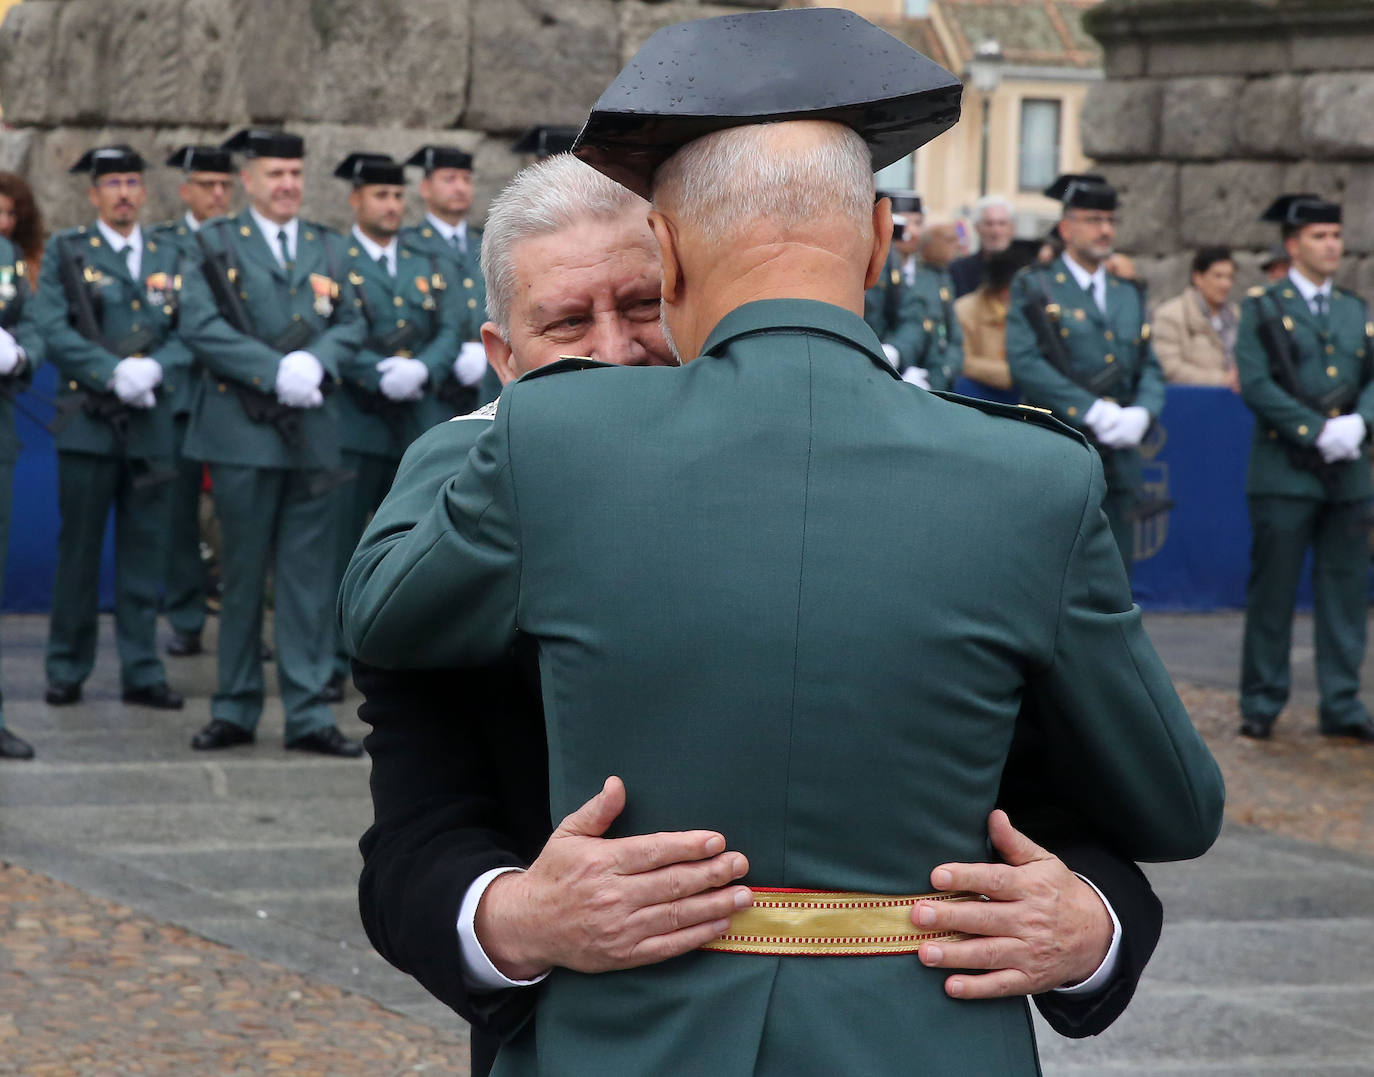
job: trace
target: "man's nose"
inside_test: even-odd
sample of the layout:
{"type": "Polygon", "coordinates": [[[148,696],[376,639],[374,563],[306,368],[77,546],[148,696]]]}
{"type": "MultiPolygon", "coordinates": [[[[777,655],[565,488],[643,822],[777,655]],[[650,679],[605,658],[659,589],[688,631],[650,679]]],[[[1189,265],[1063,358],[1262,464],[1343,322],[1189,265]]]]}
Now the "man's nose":
{"type": "Polygon", "coordinates": [[[648,354],[633,333],[633,326],[620,317],[609,317],[597,321],[594,341],[589,342],[589,356],[599,361],[621,365],[641,365],[648,354]]]}

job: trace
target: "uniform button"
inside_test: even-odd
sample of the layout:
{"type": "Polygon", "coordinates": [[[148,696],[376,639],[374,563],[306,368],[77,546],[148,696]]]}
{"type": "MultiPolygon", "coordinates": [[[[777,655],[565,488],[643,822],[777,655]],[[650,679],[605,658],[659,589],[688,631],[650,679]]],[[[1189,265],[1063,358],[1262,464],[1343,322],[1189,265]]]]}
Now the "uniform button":
{"type": "Polygon", "coordinates": [[[464,287],[469,289],[474,286],[474,282],[472,278],[465,278],[463,284],[464,287]]]}
{"type": "Polygon", "coordinates": [[[1309,429],[1307,425],[1304,424],[1297,427],[1297,433],[1301,436],[1307,436],[1309,429]]]}
{"type": "Polygon", "coordinates": [[[1335,350],[1333,345],[1328,344],[1325,350],[1327,355],[1333,355],[1335,350]]]}
{"type": "Polygon", "coordinates": [[[1069,329],[1065,328],[1060,331],[1063,338],[1068,338],[1070,334],[1069,329]]]}
{"type": "Polygon", "coordinates": [[[240,291],[240,298],[246,301],[248,298],[246,291],[240,291]]]}
{"type": "Polygon", "coordinates": [[[68,384],[69,389],[73,391],[77,390],[79,387],[78,382],[74,380],[70,380],[68,384]]]}
{"type": "Polygon", "coordinates": [[[141,302],[137,299],[132,300],[130,305],[132,310],[138,311],[137,310],[141,309],[141,302]]]}
{"type": "Polygon", "coordinates": [[[302,320],[302,314],[296,313],[292,315],[292,320],[297,322],[302,320]]]}
{"type": "Polygon", "coordinates": [[[1072,417],[1077,415],[1078,409],[1071,405],[1068,409],[1068,415],[1072,417]]]}
{"type": "Polygon", "coordinates": [[[468,307],[474,310],[477,306],[477,302],[475,298],[468,298],[468,307]]]}
{"type": "Polygon", "coordinates": [[[1110,364],[1115,362],[1115,358],[1114,355],[1109,353],[1105,355],[1104,360],[1105,363],[1110,364]]]}
{"type": "Polygon", "coordinates": [[[398,319],[396,323],[397,327],[400,328],[404,327],[406,324],[406,319],[398,319]]]}
{"type": "Polygon", "coordinates": [[[1329,377],[1334,378],[1338,376],[1338,367],[1331,365],[1326,368],[1326,372],[1329,377]]]}
{"type": "Polygon", "coordinates": [[[289,289],[289,295],[293,297],[297,295],[298,289],[294,287],[289,289]]]}
{"type": "Polygon", "coordinates": [[[399,307],[403,305],[404,301],[402,297],[396,296],[393,300],[394,306],[399,307]]]}
{"type": "Polygon", "coordinates": [[[1114,335],[1111,330],[1106,330],[1104,333],[1104,339],[1108,341],[1114,341],[1114,335]]]}
{"type": "Polygon", "coordinates": [[[218,385],[218,391],[222,393],[226,392],[227,390],[225,383],[221,382],[218,385]]]}
{"type": "Polygon", "coordinates": [[[1333,418],[1337,417],[1341,414],[1338,408],[1333,407],[1329,410],[1328,415],[1329,418],[1333,418]]]}
{"type": "Polygon", "coordinates": [[[260,385],[261,381],[260,377],[255,376],[252,380],[254,385],[260,385]]]}

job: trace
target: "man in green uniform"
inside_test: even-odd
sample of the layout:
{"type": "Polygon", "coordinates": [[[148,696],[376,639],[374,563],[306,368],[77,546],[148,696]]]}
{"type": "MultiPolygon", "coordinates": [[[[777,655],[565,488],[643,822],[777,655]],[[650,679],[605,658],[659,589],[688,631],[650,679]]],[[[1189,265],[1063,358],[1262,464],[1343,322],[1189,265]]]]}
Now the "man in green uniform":
{"type": "Polygon", "coordinates": [[[163,583],[167,517],[174,444],[173,406],[192,360],[176,330],[178,248],[144,236],[137,220],[146,199],[143,158],[126,145],[89,150],[70,170],[90,177],[89,199],[97,212],[96,222],[54,234],[46,246],[34,315],[48,355],[60,372],[56,429],[61,524],[46,663],[46,700],[51,706],[76,703],[95,662],[100,554],[107,516],[114,506],[116,575],[115,627],[124,702],[166,709],[181,709],[183,698],[169,688],[155,645],[156,621],[163,583]]]}
{"type": "MultiPolygon", "coordinates": [[[[437,421],[425,401],[434,401],[433,388],[449,377],[458,345],[458,326],[464,317],[450,300],[445,273],[437,257],[419,253],[398,237],[405,203],[404,167],[384,154],[352,153],[338,165],[334,175],[351,183],[349,203],[355,217],[346,253],[347,285],[343,296],[361,312],[370,334],[359,350],[341,361],[340,419],[344,470],[357,476],[342,487],[336,582],[341,576],[365,525],[389,489],[399,461],[412,440],[437,421]]],[[[348,656],[338,650],[330,685],[341,695],[348,669],[348,656]]]]}
{"type": "MultiPolygon", "coordinates": [[[[201,638],[206,616],[205,569],[201,554],[200,506],[204,465],[183,453],[194,388],[201,376],[199,365],[195,363],[173,402],[175,425],[176,477],[171,484],[166,587],[163,611],[174,632],[166,648],[168,656],[181,657],[202,653],[201,638]]],[[[233,191],[232,161],[230,153],[217,146],[187,145],[174,150],[165,165],[182,170],[184,178],[177,191],[187,210],[181,218],[158,225],[148,231],[157,242],[172,245],[180,252],[177,277],[200,261],[196,235],[203,223],[227,213],[233,191]]]]}
{"type": "Polygon", "coordinates": [[[885,353],[895,367],[900,361],[899,351],[891,341],[899,326],[899,319],[906,288],[901,250],[902,245],[914,242],[919,235],[922,218],[922,204],[919,194],[913,191],[878,191],[876,197],[888,199],[891,204],[893,219],[893,240],[886,264],[876,283],[865,292],[864,319],[883,343],[885,353]]]}
{"type": "Polygon", "coordinates": [[[485,289],[480,268],[481,231],[470,227],[466,218],[473,202],[472,155],[458,147],[425,145],[403,163],[424,170],[418,189],[427,210],[421,223],[403,228],[400,239],[415,253],[438,260],[444,267],[450,300],[461,319],[458,329],[460,345],[452,359],[452,372],[436,383],[425,411],[437,421],[468,412],[500,394],[500,382],[489,368],[480,339],[480,327],[485,317],[485,289]]]}
{"type": "Polygon", "coordinates": [[[1113,252],[1118,195],[1099,175],[1062,175],[1044,192],[1065,206],[1057,230],[1065,245],[1064,253],[1047,265],[1030,267],[1014,280],[1007,317],[1007,359],[1014,382],[1021,387],[1027,403],[1049,410],[1060,420],[1085,432],[1102,455],[1108,490],[1104,508],[1128,572],[1133,561],[1134,520],[1142,514],[1140,442],[1164,406],[1164,378],[1150,341],[1144,289],[1107,271],[1106,262],[1113,252]]]}
{"type": "Polygon", "coordinates": [[[1314,614],[1320,733],[1374,742],[1374,724],[1359,698],[1359,673],[1366,644],[1367,531],[1372,478],[1366,450],[1369,427],[1374,423],[1374,331],[1363,299],[1331,284],[1343,252],[1341,207],[1309,193],[1281,196],[1261,218],[1278,224],[1292,266],[1287,276],[1251,292],[1243,304],[1235,351],[1243,398],[1256,415],[1247,485],[1252,535],[1241,675],[1242,736],[1266,739],[1289,696],[1291,626],[1302,563],[1309,548],[1313,558],[1314,614]]]}
{"type": "Polygon", "coordinates": [[[333,635],[327,628],[333,597],[341,474],[337,383],[340,368],[357,350],[368,333],[356,303],[344,301],[345,243],[335,231],[297,217],[302,197],[303,140],[287,132],[245,129],[222,146],[247,157],[240,174],[249,203],[246,210],[203,226],[206,248],[199,269],[186,274],[181,331],[203,365],[187,434],[186,455],[208,463],[223,537],[223,589],[218,642],[218,688],[211,702],[211,721],[192,740],[193,748],[210,751],[252,741],[265,699],[260,647],[267,566],[273,557],[275,642],[288,748],[342,756],[359,756],[362,747],[340,734],[324,692],[333,667],[333,635]]]}
{"type": "MultiPolygon", "coordinates": [[[[0,580],[2,584],[11,517],[14,470],[21,446],[15,428],[14,399],[31,381],[33,371],[42,362],[43,344],[32,317],[32,290],[27,279],[27,268],[20,252],[8,240],[0,239],[0,580]]],[[[3,697],[0,693],[0,758],[33,759],[34,751],[31,745],[6,727],[3,714],[3,697]]]]}
{"type": "Polygon", "coordinates": [[[954,291],[947,267],[957,250],[950,242],[958,243],[951,224],[923,227],[917,245],[918,253],[903,295],[898,326],[891,340],[899,353],[898,368],[905,380],[928,389],[949,390],[963,368],[963,332],[953,309],[954,291]]]}
{"type": "MultiPolygon", "coordinates": [[[[354,561],[341,594],[346,640],[365,663],[439,667],[498,660],[519,637],[536,653],[545,708],[552,812],[557,819],[616,773],[629,793],[612,835],[709,826],[748,857],[757,925],[658,966],[589,976],[557,968],[542,985],[533,1020],[500,1052],[495,1073],[883,1074],[907,1063],[916,1040],[926,1073],[1036,1073],[1026,1003],[1007,999],[962,1007],[943,993],[943,977],[890,949],[937,862],[978,859],[1022,696],[1036,700],[1054,763],[1075,776],[1074,799],[1130,856],[1197,856],[1220,827],[1221,779],[1144,637],[1100,505],[1101,469],[1083,441],[1037,413],[951,402],[900,383],[859,311],[885,260],[892,227],[887,202],[873,203],[872,173],[949,127],[957,115],[958,81],[849,12],[804,9],[707,19],[657,32],[603,97],[579,140],[584,159],[638,193],[653,192],[667,328],[684,367],[642,369],[564,363],[524,377],[488,409],[492,424],[428,513],[379,557],[354,561]],[[748,56],[783,112],[732,99],[708,73],[721,54],[748,56]],[[903,533],[943,556],[897,559],[873,551],[873,534],[903,533]],[[870,909],[909,899],[886,930],[870,914],[821,927],[846,899],[870,909]],[[872,98],[853,104],[857,70],[874,77],[872,98]],[[760,912],[765,886],[783,888],[777,916],[760,912]]],[[[901,931],[908,956],[923,940],[901,931]]]]}

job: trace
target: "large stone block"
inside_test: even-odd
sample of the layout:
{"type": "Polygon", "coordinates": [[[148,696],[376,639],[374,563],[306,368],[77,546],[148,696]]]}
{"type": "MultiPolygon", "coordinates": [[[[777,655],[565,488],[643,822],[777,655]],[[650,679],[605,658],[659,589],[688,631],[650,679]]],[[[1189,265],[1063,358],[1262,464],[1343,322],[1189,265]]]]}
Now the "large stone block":
{"type": "Polygon", "coordinates": [[[60,11],[66,4],[51,1],[29,0],[11,7],[0,26],[0,100],[3,104],[5,122],[10,125],[49,124],[56,122],[62,103],[56,99],[50,88],[60,11]]]}
{"type": "Polygon", "coordinates": [[[23,175],[27,173],[37,134],[36,129],[0,129],[0,170],[23,175]]]}
{"type": "Polygon", "coordinates": [[[1287,69],[1289,54],[1287,39],[1274,33],[1263,37],[1250,38],[1234,37],[1180,37],[1176,39],[1153,39],[1146,45],[1145,74],[1156,77],[1185,77],[1205,75],[1262,75],[1287,69]]]}
{"type": "Polygon", "coordinates": [[[1181,166],[1179,183],[1180,197],[1179,245],[1189,249],[1211,244],[1261,249],[1273,241],[1273,226],[1259,223],[1258,217],[1282,188],[1284,165],[1269,161],[1233,161],[1213,164],[1186,164],[1181,166]]]}
{"type": "Polygon", "coordinates": [[[84,125],[97,125],[105,119],[108,103],[104,78],[108,31],[114,5],[105,5],[99,0],[67,0],[61,4],[54,31],[54,42],[50,68],[43,90],[55,99],[52,119],[57,122],[84,125]]]}
{"type": "Polygon", "coordinates": [[[1167,158],[1187,160],[1213,160],[1223,158],[1234,151],[1235,141],[1234,129],[1235,103],[1244,81],[1239,77],[1171,78],[1164,83],[1160,123],[1160,154],[1167,158]]]}
{"type": "Polygon", "coordinates": [[[173,122],[214,125],[241,122],[248,114],[247,87],[253,75],[245,62],[245,21],[249,8],[247,0],[185,0],[181,17],[183,50],[179,59],[181,77],[173,122]]]}
{"type": "Polygon", "coordinates": [[[248,116],[254,123],[270,124],[300,117],[302,103],[309,92],[310,73],[317,69],[322,51],[318,34],[311,19],[310,0],[251,0],[242,28],[242,52],[237,58],[242,70],[245,89],[244,104],[248,116]]]}
{"type": "Polygon", "coordinates": [[[516,131],[536,123],[581,124],[593,103],[619,70],[619,21],[614,0],[473,0],[473,40],[470,96],[463,125],[494,131],[516,131]]]}
{"type": "Polygon", "coordinates": [[[1178,165],[1160,162],[1141,164],[1107,164],[1102,170],[1108,180],[1118,189],[1121,199],[1117,244],[1120,249],[1132,255],[1162,255],[1172,253],[1178,249],[1177,227],[1179,200],[1178,165]]]}
{"type": "Polygon", "coordinates": [[[1374,64],[1370,49],[1371,41],[1369,27],[1364,27],[1361,31],[1338,34],[1307,33],[1295,36],[1290,45],[1290,70],[1296,72],[1324,72],[1344,70],[1369,70],[1374,64]]]}
{"type": "Polygon", "coordinates": [[[1289,188],[1295,190],[1317,190],[1327,197],[1342,203],[1344,225],[1343,232],[1346,251],[1355,254],[1374,254],[1374,200],[1370,196],[1374,179],[1374,164],[1353,164],[1346,166],[1324,166],[1312,161],[1309,186],[1289,188]]]}
{"type": "Polygon", "coordinates": [[[1300,152],[1300,140],[1298,136],[1300,89],[1300,80],[1289,74],[1247,80],[1230,106],[1233,110],[1235,146],[1239,155],[1261,157],[1294,157],[1300,152]]]}
{"type": "Polygon", "coordinates": [[[1155,157],[1159,150],[1161,108],[1164,85],[1156,79],[1110,79],[1095,83],[1089,88],[1082,110],[1080,130],[1084,153],[1096,160],[1135,160],[1155,157]]]}
{"type": "MultiPolygon", "coordinates": [[[[313,67],[303,73],[305,81],[300,98],[300,117],[306,120],[362,124],[394,123],[404,126],[446,127],[457,123],[466,103],[469,72],[470,14],[467,0],[338,0],[332,3],[311,5],[312,29],[317,39],[318,56],[313,67]]],[[[525,52],[527,45],[515,38],[503,42],[509,53],[525,52]]]]}
{"type": "MultiPolygon", "coordinates": [[[[660,3],[642,3],[635,0],[627,0],[618,4],[620,32],[620,62],[624,65],[652,34],[663,27],[687,21],[729,14],[736,14],[746,10],[745,6],[728,6],[700,3],[695,0],[670,0],[660,3]]],[[[774,7],[772,3],[763,1],[749,6],[756,7],[774,7]]]]}
{"type": "Polygon", "coordinates": [[[1260,264],[1268,257],[1268,251],[1233,250],[1233,256],[1236,266],[1236,277],[1231,296],[1232,301],[1238,303],[1252,287],[1268,283],[1260,264]]]}
{"type": "MultiPolygon", "coordinates": [[[[183,0],[128,0],[120,4],[100,5],[105,23],[103,34],[103,68],[96,74],[104,87],[102,115],[121,124],[162,123],[179,119],[181,112],[180,100],[183,92],[182,57],[189,43],[183,41],[183,0]]],[[[197,43],[192,49],[204,49],[204,43],[197,43]]]]}
{"type": "Polygon", "coordinates": [[[1150,313],[1162,302],[1178,295],[1189,282],[1191,255],[1185,253],[1154,257],[1136,258],[1137,277],[1146,285],[1150,313]]]}
{"type": "Polygon", "coordinates": [[[1303,151],[1317,157],[1374,157],[1374,126],[1368,122],[1374,111],[1374,71],[1310,75],[1302,79],[1300,94],[1300,131],[1303,151]]]}

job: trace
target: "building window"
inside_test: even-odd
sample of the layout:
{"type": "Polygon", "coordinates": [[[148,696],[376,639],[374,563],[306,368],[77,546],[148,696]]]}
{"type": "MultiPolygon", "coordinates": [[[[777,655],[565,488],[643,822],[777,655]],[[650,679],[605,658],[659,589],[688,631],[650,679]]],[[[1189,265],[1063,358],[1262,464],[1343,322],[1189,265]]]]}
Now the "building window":
{"type": "Polygon", "coordinates": [[[903,14],[908,17],[925,17],[929,15],[929,0],[903,0],[903,14]]]}
{"type": "Polygon", "coordinates": [[[1061,104],[1059,100],[1035,99],[1023,99],[1021,103],[1018,185],[1021,191],[1040,191],[1052,183],[1059,173],[1061,130],[1061,104]]]}
{"type": "Polygon", "coordinates": [[[915,188],[915,155],[908,155],[885,167],[875,174],[875,187],[879,190],[910,190],[915,188]]]}

